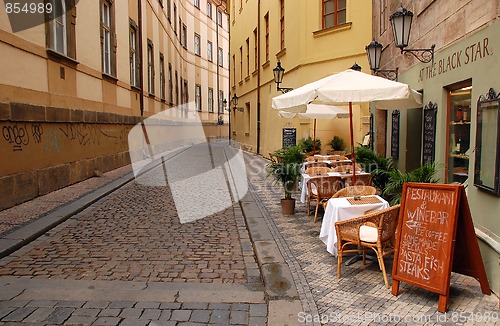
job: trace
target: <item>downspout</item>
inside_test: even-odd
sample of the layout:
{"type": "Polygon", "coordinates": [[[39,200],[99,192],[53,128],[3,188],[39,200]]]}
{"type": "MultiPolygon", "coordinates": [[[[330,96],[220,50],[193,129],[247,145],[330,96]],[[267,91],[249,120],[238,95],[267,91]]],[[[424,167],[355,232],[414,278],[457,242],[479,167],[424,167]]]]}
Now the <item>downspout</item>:
{"type": "Polygon", "coordinates": [[[142,21],[142,0],[138,0],[138,31],[139,43],[138,41],[140,59],[139,68],[139,83],[140,95],[139,99],[140,109],[140,114],[142,118],[144,111],[143,85],[143,39],[142,34],[143,30],[142,21]]]}
{"type": "Polygon", "coordinates": [[[260,154],[260,120],[261,116],[260,97],[260,77],[261,79],[260,70],[260,65],[261,67],[260,61],[261,53],[260,48],[261,38],[260,27],[261,5],[261,0],[258,0],[258,10],[257,27],[258,43],[257,50],[258,54],[257,59],[257,66],[258,70],[257,79],[257,145],[256,143],[257,150],[257,154],[260,154]]]}

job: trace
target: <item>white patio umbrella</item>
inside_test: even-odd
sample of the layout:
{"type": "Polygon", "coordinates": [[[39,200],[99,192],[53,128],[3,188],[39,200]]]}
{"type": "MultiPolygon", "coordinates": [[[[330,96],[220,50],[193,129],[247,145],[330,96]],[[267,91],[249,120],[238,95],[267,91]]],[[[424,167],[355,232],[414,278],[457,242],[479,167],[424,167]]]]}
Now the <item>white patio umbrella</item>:
{"type": "Polygon", "coordinates": [[[315,104],[338,105],[349,105],[350,127],[350,139],[352,152],[353,176],[353,181],[355,181],[355,167],[352,115],[352,103],[375,103],[376,108],[405,109],[422,107],[422,99],[421,94],[413,90],[406,84],[386,79],[350,69],[342,72],[328,76],[316,81],[297,88],[289,92],[273,98],[272,103],[273,109],[298,113],[307,111],[307,104],[313,103],[315,104]]]}
{"type": "Polygon", "coordinates": [[[349,112],[345,109],[338,107],[329,105],[319,104],[306,104],[306,111],[302,113],[289,112],[285,111],[279,111],[279,115],[286,118],[292,118],[296,116],[302,119],[314,119],[313,134],[313,152],[315,152],[316,146],[316,119],[324,119],[345,118],[349,118],[349,112]]]}

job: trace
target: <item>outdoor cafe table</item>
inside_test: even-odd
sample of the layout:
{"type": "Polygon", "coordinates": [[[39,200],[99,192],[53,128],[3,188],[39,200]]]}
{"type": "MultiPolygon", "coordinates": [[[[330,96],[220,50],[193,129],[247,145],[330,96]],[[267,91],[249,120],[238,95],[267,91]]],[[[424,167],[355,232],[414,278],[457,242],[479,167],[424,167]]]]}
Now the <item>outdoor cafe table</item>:
{"type": "MultiPolygon", "coordinates": [[[[302,203],[306,203],[307,201],[308,192],[306,182],[313,176],[307,175],[309,174],[302,173],[302,178],[300,183],[301,189],[301,193],[300,200],[302,203]]],[[[340,176],[342,180],[343,179],[352,178],[352,173],[329,172],[328,171],[327,175],[332,176],[340,176]]],[[[365,175],[370,173],[364,172],[357,172],[356,175],[365,175]]]]}
{"type": "Polygon", "coordinates": [[[335,228],[335,222],[349,219],[364,215],[366,211],[373,210],[379,210],[390,206],[388,202],[379,196],[375,195],[373,196],[362,196],[361,199],[365,198],[369,198],[372,203],[364,204],[351,204],[348,199],[352,199],[354,197],[333,198],[329,199],[323,218],[319,237],[327,246],[327,251],[337,257],[337,236],[335,228]]]}
{"type": "MultiPolygon", "coordinates": [[[[318,160],[317,162],[325,163],[330,167],[334,168],[340,165],[347,165],[352,164],[352,161],[350,160],[318,160]]],[[[317,163],[314,161],[311,161],[307,162],[303,162],[302,167],[302,171],[306,170],[305,169],[305,166],[309,163],[317,163]]]]}

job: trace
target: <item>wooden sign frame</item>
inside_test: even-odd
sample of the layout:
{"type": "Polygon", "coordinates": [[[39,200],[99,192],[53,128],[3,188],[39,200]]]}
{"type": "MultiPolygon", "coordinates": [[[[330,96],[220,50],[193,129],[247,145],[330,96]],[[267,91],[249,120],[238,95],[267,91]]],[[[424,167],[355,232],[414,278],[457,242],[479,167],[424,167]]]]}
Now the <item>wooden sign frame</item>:
{"type": "Polygon", "coordinates": [[[451,271],[474,277],[479,281],[483,294],[491,294],[475,233],[467,199],[463,185],[454,185],[422,183],[405,183],[403,187],[393,268],[392,294],[397,296],[399,292],[399,282],[401,281],[430,291],[439,294],[438,311],[445,312],[447,307],[451,275],[451,271]]]}

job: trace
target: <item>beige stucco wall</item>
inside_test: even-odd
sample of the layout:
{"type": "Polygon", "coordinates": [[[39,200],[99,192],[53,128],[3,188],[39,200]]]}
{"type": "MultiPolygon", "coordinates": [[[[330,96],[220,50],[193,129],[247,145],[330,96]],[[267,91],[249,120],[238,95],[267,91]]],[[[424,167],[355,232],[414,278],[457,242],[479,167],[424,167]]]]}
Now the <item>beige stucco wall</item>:
{"type": "MultiPolygon", "coordinates": [[[[228,133],[228,113],[224,113],[225,125],[218,126],[218,89],[223,90],[226,99],[229,95],[229,80],[227,54],[229,50],[229,29],[226,13],[222,19],[222,26],[216,25],[216,14],[217,4],[224,13],[224,3],[220,1],[213,2],[213,19],[206,19],[206,2],[196,9],[191,0],[176,0],[177,13],[187,27],[186,47],[181,46],[167,17],[166,9],[157,1],[142,1],[144,89],[144,94],[130,86],[129,39],[130,18],[139,23],[137,0],[115,3],[115,28],[117,44],[116,57],[116,79],[103,76],[101,64],[100,9],[99,1],[79,1],[76,10],[76,58],[71,59],[52,54],[46,48],[46,30],[44,24],[13,34],[4,10],[0,13],[0,127],[9,130],[15,126],[31,132],[31,128],[42,128],[45,132],[36,144],[32,138],[29,144],[23,144],[22,149],[12,150],[12,142],[6,137],[0,138],[0,149],[5,155],[0,164],[0,185],[6,189],[20,183],[17,179],[46,180],[33,170],[47,171],[44,177],[71,170],[72,177],[61,178],[50,186],[34,188],[23,196],[21,188],[11,192],[0,208],[29,199],[44,192],[51,191],[91,176],[88,172],[96,168],[106,171],[128,163],[126,132],[139,120],[141,95],[144,100],[144,118],[169,109],[168,115],[177,118],[183,117],[168,99],[168,63],[172,65],[173,79],[178,72],[180,92],[180,80],[186,81],[189,101],[195,103],[195,83],[202,84],[202,120],[207,137],[226,137],[228,133]],[[153,95],[147,93],[147,39],[152,40],[154,45],[155,91],[153,95]],[[82,130],[85,135],[99,135],[100,144],[92,143],[83,144],[64,136],[66,128],[82,130]],[[166,100],[160,99],[160,53],[164,55],[165,67],[166,100]],[[214,88],[214,113],[208,113],[208,87],[214,88]],[[194,55],[194,32],[201,36],[201,56],[194,55]],[[224,64],[221,68],[217,64],[217,46],[223,47],[224,64]],[[207,56],[207,39],[213,42],[213,62],[209,62],[207,56]]],[[[175,102],[175,79],[173,83],[175,102]]]]}
{"type": "MultiPolygon", "coordinates": [[[[255,71],[254,49],[255,45],[253,31],[257,28],[259,0],[250,0],[242,3],[242,8],[231,6],[231,45],[230,57],[236,59],[235,71],[230,68],[232,93],[231,98],[235,93],[239,98],[239,107],[244,108],[244,112],[235,112],[231,118],[231,128],[234,138],[247,148],[266,156],[270,152],[282,147],[282,128],[297,128],[297,141],[301,138],[313,135],[313,120],[288,119],[279,117],[278,113],[270,107],[272,98],[281,94],[276,88],[273,77],[273,69],[279,59],[286,70],[282,86],[296,88],[331,74],[342,71],[357,63],[363,67],[363,71],[370,73],[364,48],[371,40],[371,1],[347,1],[347,25],[326,30],[321,30],[321,3],[316,1],[289,0],[285,2],[285,49],[280,51],[280,10],[278,1],[260,1],[260,62],[259,69],[255,71]],[[258,103],[257,84],[260,76],[260,106],[261,116],[260,147],[257,151],[257,111],[258,103]],[[269,13],[270,46],[268,63],[265,58],[265,31],[264,16],[269,13]],[[250,75],[246,74],[246,38],[250,40],[250,75]],[[243,77],[240,73],[240,49],[243,45],[243,77]],[[250,112],[246,112],[249,104],[250,112]]],[[[336,135],[341,135],[349,144],[349,128],[345,121],[318,121],[317,137],[322,140],[324,153],[330,149],[326,144],[336,135]]],[[[354,109],[355,142],[361,142],[369,126],[361,123],[363,116],[369,116],[367,105],[362,105],[360,109],[354,109]]]]}

